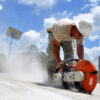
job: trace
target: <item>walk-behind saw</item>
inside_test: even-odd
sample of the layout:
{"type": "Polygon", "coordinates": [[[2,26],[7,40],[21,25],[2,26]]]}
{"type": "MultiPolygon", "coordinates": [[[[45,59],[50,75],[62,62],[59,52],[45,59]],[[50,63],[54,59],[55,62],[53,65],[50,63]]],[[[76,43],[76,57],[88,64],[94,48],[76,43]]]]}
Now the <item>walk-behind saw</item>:
{"type": "Polygon", "coordinates": [[[76,89],[82,92],[89,93],[90,95],[95,88],[97,84],[98,80],[98,74],[96,68],[94,64],[88,60],[83,59],[79,60],[81,59],[69,59],[67,60],[62,64],[63,70],[63,72],[59,72],[59,68],[57,68],[54,74],[54,82],[55,80],[57,84],[58,83],[61,82],[63,87],[65,87],[66,89],[70,89],[69,88],[74,86],[76,89]],[[75,62],[77,63],[73,66],[67,64],[70,62],[75,62]]]}

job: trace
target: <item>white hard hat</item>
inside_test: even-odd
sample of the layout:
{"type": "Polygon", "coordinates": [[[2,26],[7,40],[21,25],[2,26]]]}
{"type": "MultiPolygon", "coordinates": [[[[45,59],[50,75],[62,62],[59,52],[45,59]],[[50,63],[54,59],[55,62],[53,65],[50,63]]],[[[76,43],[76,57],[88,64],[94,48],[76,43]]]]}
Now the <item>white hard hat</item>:
{"type": "Polygon", "coordinates": [[[90,34],[92,30],[92,22],[90,22],[90,21],[86,19],[83,19],[78,21],[77,20],[76,25],[80,33],[85,37],[89,37],[90,34]]]}

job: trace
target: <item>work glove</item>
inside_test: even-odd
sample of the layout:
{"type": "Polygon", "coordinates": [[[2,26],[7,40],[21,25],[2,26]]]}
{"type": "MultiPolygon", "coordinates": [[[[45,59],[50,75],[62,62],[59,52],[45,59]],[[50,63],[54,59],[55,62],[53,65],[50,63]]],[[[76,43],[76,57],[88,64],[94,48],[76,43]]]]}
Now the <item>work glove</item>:
{"type": "Polygon", "coordinates": [[[60,62],[56,65],[60,68],[59,72],[62,72],[63,70],[63,66],[61,65],[65,62],[62,61],[60,62]]]}

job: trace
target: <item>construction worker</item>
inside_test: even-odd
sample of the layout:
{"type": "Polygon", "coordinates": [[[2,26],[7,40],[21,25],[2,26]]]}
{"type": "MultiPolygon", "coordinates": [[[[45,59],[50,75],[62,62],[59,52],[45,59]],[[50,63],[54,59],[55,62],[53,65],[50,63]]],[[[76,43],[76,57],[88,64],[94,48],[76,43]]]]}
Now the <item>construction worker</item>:
{"type": "MultiPolygon", "coordinates": [[[[60,54],[59,53],[61,44],[64,43],[65,46],[65,43],[68,43],[68,45],[66,45],[68,49],[69,48],[70,49],[69,52],[64,50],[64,54],[66,51],[66,53],[73,52],[73,50],[72,41],[75,40],[77,41],[77,57],[78,55],[79,59],[83,59],[84,57],[84,38],[89,36],[90,32],[91,34],[92,27],[92,23],[89,21],[85,19],[77,21],[78,22],[75,22],[66,18],[62,19],[56,22],[52,27],[47,29],[48,34],[49,33],[52,33],[53,35],[53,48],[52,48],[55,59],[56,59],[57,65],[60,69],[61,72],[63,69],[63,67],[61,65],[63,62],[60,57],[60,54]]],[[[73,53],[71,53],[72,55],[73,58],[73,53]]]]}

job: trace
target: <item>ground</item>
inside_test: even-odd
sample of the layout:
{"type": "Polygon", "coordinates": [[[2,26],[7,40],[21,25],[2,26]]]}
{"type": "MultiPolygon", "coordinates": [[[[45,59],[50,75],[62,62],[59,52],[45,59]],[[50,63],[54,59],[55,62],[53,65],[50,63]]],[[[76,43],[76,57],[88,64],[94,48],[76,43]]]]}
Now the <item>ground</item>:
{"type": "Polygon", "coordinates": [[[64,88],[58,87],[55,85],[45,83],[37,83],[25,81],[17,80],[15,80],[11,78],[7,75],[3,74],[0,74],[0,100],[30,100],[34,99],[37,100],[57,100],[55,99],[60,100],[100,100],[100,84],[97,85],[95,89],[91,95],[83,93],[81,93],[77,91],[65,90],[64,88]]]}

